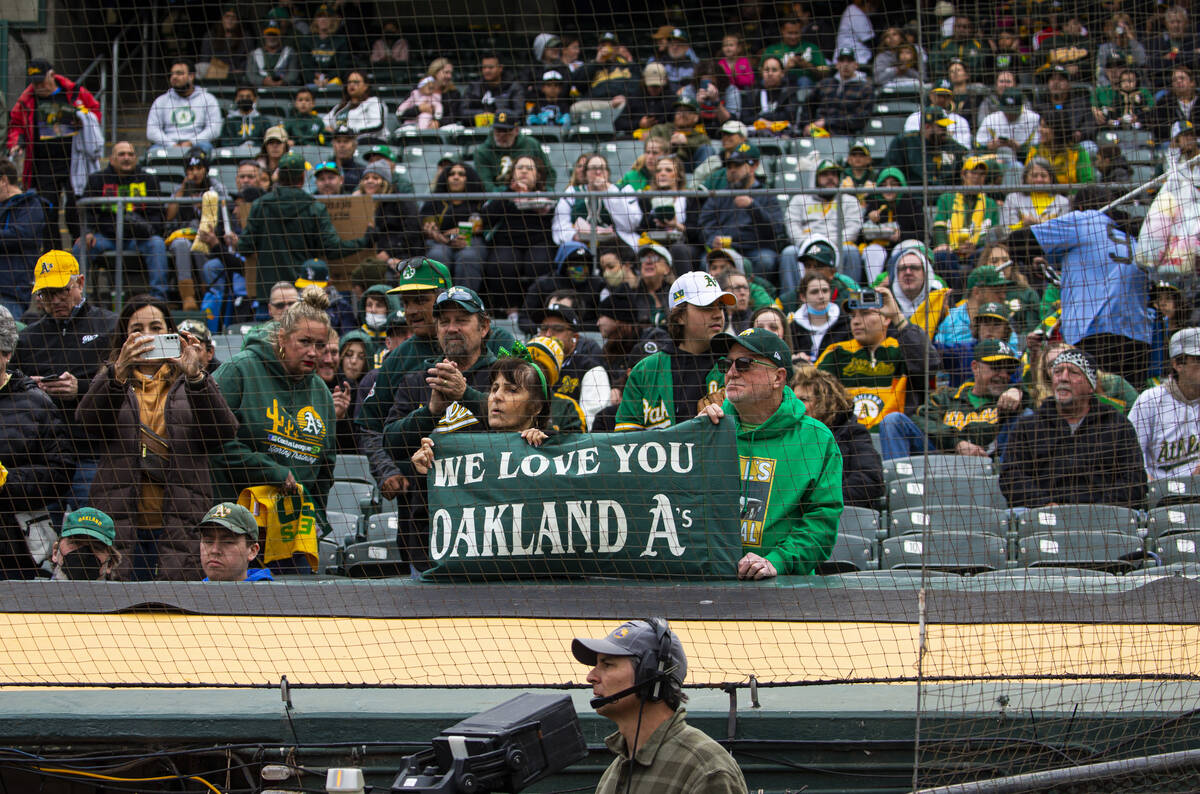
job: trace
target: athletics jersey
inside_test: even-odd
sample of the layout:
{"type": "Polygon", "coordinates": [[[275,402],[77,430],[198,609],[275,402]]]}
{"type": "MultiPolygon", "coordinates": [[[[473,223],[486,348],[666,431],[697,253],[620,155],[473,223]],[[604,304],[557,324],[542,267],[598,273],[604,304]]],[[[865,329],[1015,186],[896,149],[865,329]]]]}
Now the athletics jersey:
{"type": "Polygon", "coordinates": [[[1129,414],[1129,418],[1136,430],[1147,476],[1151,480],[1172,476],[1190,475],[1200,462],[1200,400],[1190,402],[1182,400],[1173,381],[1168,381],[1162,385],[1151,388],[1138,397],[1129,414]]]}
{"type": "Polygon", "coordinates": [[[257,486],[243,489],[237,501],[253,514],[263,539],[263,560],[265,564],[282,559],[290,559],[295,552],[305,554],[314,573],[318,568],[318,545],[315,506],[299,484],[299,495],[285,495],[275,486],[257,486]]]}
{"type": "Polygon", "coordinates": [[[901,345],[894,337],[887,337],[873,353],[853,339],[830,345],[816,362],[817,367],[834,375],[848,391],[853,401],[853,412],[858,421],[869,428],[875,428],[886,414],[904,412],[907,381],[907,368],[901,345]]]}

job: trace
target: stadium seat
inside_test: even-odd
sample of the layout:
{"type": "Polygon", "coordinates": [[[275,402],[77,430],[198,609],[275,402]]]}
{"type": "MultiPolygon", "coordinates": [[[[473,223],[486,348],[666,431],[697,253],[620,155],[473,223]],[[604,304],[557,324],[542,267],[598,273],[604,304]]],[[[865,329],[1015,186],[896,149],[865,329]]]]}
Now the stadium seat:
{"type": "Polygon", "coordinates": [[[1153,508],[1172,504],[1195,503],[1200,503],[1200,477],[1193,476],[1166,477],[1151,482],[1149,486],[1149,507],[1153,508]]]}
{"type": "Polygon", "coordinates": [[[334,469],[334,481],[353,481],[374,484],[374,479],[371,474],[369,460],[366,455],[346,454],[339,454],[336,459],[334,469]]]}
{"type": "Polygon", "coordinates": [[[881,101],[875,104],[873,112],[875,116],[899,116],[906,117],[912,113],[922,110],[919,102],[903,99],[889,99],[885,101],[881,101]]]}
{"type": "Polygon", "coordinates": [[[838,531],[839,535],[843,532],[873,537],[877,537],[881,529],[881,519],[878,512],[867,508],[848,506],[845,507],[839,520],[838,531]]]}
{"type": "Polygon", "coordinates": [[[959,532],[949,532],[920,538],[912,535],[890,538],[884,541],[881,562],[883,568],[923,568],[955,573],[974,573],[1005,568],[1007,563],[1006,544],[1004,539],[985,533],[959,532]]]}
{"type": "Polygon", "coordinates": [[[1200,553],[1197,548],[1200,543],[1200,531],[1173,534],[1159,538],[1154,545],[1154,552],[1158,556],[1160,564],[1167,565],[1178,563],[1200,563],[1200,553]]]}
{"type": "Polygon", "coordinates": [[[1124,152],[1132,148],[1148,146],[1153,144],[1153,134],[1150,130],[1142,129],[1118,129],[1114,131],[1122,142],[1122,151],[1124,152]]]}
{"type": "Polygon", "coordinates": [[[887,115],[869,119],[864,130],[866,134],[873,136],[895,136],[903,133],[906,116],[896,115],[887,115]]]}
{"type": "Polygon", "coordinates": [[[985,533],[1004,538],[1008,536],[1009,526],[1008,513],[1004,510],[988,507],[960,504],[938,506],[931,508],[916,508],[894,511],[890,514],[891,536],[925,533],[962,532],[985,533]]]}
{"type": "Polygon", "coordinates": [[[404,147],[416,144],[432,145],[436,146],[442,143],[443,139],[442,134],[439,130],[422,130],[412,125],[397,128],[390,134],[389,139],[391,143],[404,147]]]}
{"type": "Polygon", "coordinates": [[[794,152],[802,156],[816,153],[819,159],[827,158],[836,160],[844,158],[848,153],[851,141],[838,137],[820,137],[818,138],[799,138],[794,141],[794,152]]]}
{"type": "Polygon", "coordinates": [[[790,147],[790,143],[788,138],[772,136],[763,136],[761,137],[753,137],[751,140],[760,150],[763,155],[780,156],[786,153],[790,147]]]}
{"type": "Polygon", "coordinates": [[[371,541],[394,540],[397,534],[398,526],[398,515],[394,512],[389,513],[379,513],[371,516],[366,520],[360,540],[371,541]]]}
{"type": "Polygon", "coordinates": [[[993,475],[993,468],[989,458],[970,456],[931,454],[897,458],[883,462],[885,483],[907,478],[921,479],[927,470],[934,475],[976,476],[983,477],[993,475]]]}
{"type": "Polygon", "coordinates": [[[401,157],[402,161],[408,168],[408,175],[415,188],[419,191],[430,188],[434,183],[437,173],[437,163],[444,157],[459,159],[461,151],[455,147],[450,146],[418,144],[406,146],[403,150],[401,157]]]}
{"type": "Polygon", "coordinates": [[[1156,155],[1152,148],[1146,147],[1141,147],[1135,148],[1131,147],[1122,152],[1128,162],[1132,164],[1152,164],[1156,162],[1156,155]]]}
{"type": "Polygon", "coordinates": [[[877,569],[879,563],[876,551],[876,541],[872,538],[839,531],[834,547],[829,558],[816,566],[816,574],[826,575],[864,570],[877,569]]]}
{"type": "Polygon", "coordinates": [[[228,361],[241,350],[243,341],[241,336],[234,336],[223,334],[218,334],[213,336],[214,354],[217,359],[222,362],[228,361]]]}
{"type": "Polygon", "coordinates": [[[353,542],[359,538],[360,530],[360,516],[328,509],[326,513],[326,519],[331,531],[321,540],[327,540],[339,546],[343,545],[347,542],[353,542]]]}
{"type": "MultiPolygon", "coordinates": [[[[885,158],[892,140],[899,134],[874,131],[868,128],[865,135],[862,139],[870,149],[872,157],[875,162],[881,162],[885,158]]],[[[842,155],[843,160],[846,155],[842,155]]]]}
{"type": "Polygon", "coordinates": [[[1200,529],[1200,504],[1181,504],[1172,506],[1155,508],[1149,511],[1147,525],[1149,539],[1153,540],[1167,535],[1200,529]]]}
{"type": "Polygon", "coordinates": [[[1143,549],[1141,540],[1122,532],[1098,530],[1086,531],[1076,531],[1036,534],[1020,539],[1018,546],[1018,558],[1020,565],[1028,567],[1040,567],[1045,566],[1087,568],[1122,573],[1140,566],[1142,562],[1143,549]]]}
{"type": "Polygon", "coordinates": [[[1007,505],[998,487],[998,479],[994,477],[972,477],[937,475],[930,475],[922,479],[908,478],[895,481],[888,485],[888,504],[891,511],[912,508],[927,508],[933,505],[973,505],[1005,509],[1007,505]]]}
{"type": "Polygon", "coordinates": [[[235,164],[245,159],[251,159],[255,157],[259,154],[260,147],[256,144],[252,143],[246,143],[232,147],[217,147],[213,149],[212,156],[212,162],[218,164],[224,163],[235,164]]]}
{"type": "Polygon", "coordinates": [[[153,166],[173,164],[182,166],[185,160],[186,151],[178,147],[172,147],[152,146],[147,151],[144,157],[144,166],[153,166]]]}
{"type": "Polygon", "coordinates": [[[609,164],[612,181],[616,182],[625,173],[633,168],[644,147],[643,142],[634,140],[601,141],[595,148],[597,152],[605,157],[609,164]]]}
{"type": "Polygon", "coordinates": [[[321,540],[318,545],[318,566],[317,573],[320,575],[337,574],[340,569],[340,565],[338,559],[340,547],[333,543],[326,540],[321,540]]]}
{"type": "Polygon", "coordinates": [[[1017,517],[1018,539],[1036,534],[1055,533],[1067,533],[1081,531],[1113,531],[1132,536],[1138,536],[1138,512],[1125,507],[1096,504],[1077,504],[1032,508],[1017,517]]]}
{"type": "Polygon", "coordinates": [[[326,508],[354,515],[370,515],[374,513],[377,503],[375,487],[366,483],[352,482],[335,482],[331,488],[328,497],[326,508]]]}
{"type": "Polygon", "coordinates": [[[582,112],[577,116],[572,112],[573,125],[566,131],[565,139],[569,141],[579,141],[583,142],[607,140],[615,135],[614,126],[614,120],[617,114],[612,108],[596,108],[582,112]]]}
{"type": "Polygon", "coordinates": [[[343,562],[342,566],[344,575],[355,578],[367,578],[406,577],[410,575],[410,566],[401,553],[394,538],[384,541],[371,541],[352,544],[345,549],[342,556],[343,562]]]}

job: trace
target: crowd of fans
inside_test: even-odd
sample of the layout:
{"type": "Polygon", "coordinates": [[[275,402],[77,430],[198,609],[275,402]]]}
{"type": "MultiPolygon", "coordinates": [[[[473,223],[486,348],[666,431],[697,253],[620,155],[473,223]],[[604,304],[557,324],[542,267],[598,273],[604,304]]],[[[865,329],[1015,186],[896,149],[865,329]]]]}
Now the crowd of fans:
{"type": "MultiPolygon", "coordinates": [[[[1147,479],[1192,472],[1200,463],[1200,333],[1191,328],[1189,269],[1134,257],[1141,220],[1111,207],[1109,183],[1129,180],[1125,133],[1145,130],[1172,189],[1193,197],[1195,63],[1200,54],[1187,11],[1175,6],[1143,15],[1057,10],[1016,16],[1008,5],[974,17],[939,2],[931,39],[868,0],[853,0],[834,26],[791,3],[773,41],[734,26],[709,48],[672,25],[633,40],[604,31],[589,52],[571,37],[542,32],[524,60],[488,51],[468,59],[479,75],[457,86],[453,61],[436,56],[393,108],[374,89],[409,71],[416,50],[393,24],[376,37],[323,4],[304,20],[279,7],[253,30],[230,8],[193,56],[177,59],[145,122],[150,144],[183,160],[183,183],[166,191],[129,141],[112,142],[102,168],[103,126],[96,98],[41,59],[28,62],[28,85],[9,113],[8,158],[0,167],[0,460],[9,474],[0,494],[7,576],[33,576],[27,516],[73,509],[49,561],[56,575],[139,579],[242,578],[262,556],[257,525],[237,503],[260,487],[309,504],[321,530],[337,453],[366,455],[382,497],[399,503],[399,543],[415,571],[428,565],[424,480],[439,431],[517,431],[533,445],[554,434],[667,428],[722,404],[727,377],[747,399],[755,361],[785,370],[787,388],[837,443],[843,504],[879,508],[883,494],[882,460],[932,451],[993,458],[1010,508],[1090,501],[1144,507],[1147,479]],[[595,107],[613,110],[617,134],[638,139],[642,154],[624,175],[598,151],[578,157],[559,199],[531,196],[554,185],[555,171],[530,127],[565,126],[595,107]],[[488,134],[466,157],[444,158],[431,185],[413,185],[398,173],[387,130],[410,125],[424,131],[483,126],[488,134]],[[115,316],[88,297],[78,260],[111,252],[119,243],[144,259],[148,286],[115,316]],[[853,137],[844,159],[799,158],[800,189],[782,203],[768,187],[764,153],[778,138],[853,137]],[[862,137],[879,98],[924,97],[880,159],[862,137]],[[318,195],[381,195],[364,237],[342,240],[318,195]],[[232,361],[215,362],[212,334],[233,322],[257,323],[232,361]],[[214,146],[259,146],[224,186],[211,170],[214,146]],[[263,89],[290,91],[292,112],[276,119],[256,107],[263,89]],[[328,262],[358,257],[347,293],[333,288],[328,262]],[[154,336],[179,333],[180,350],[154,357],[154,336]],[[201,83],[237,85],[227,111],[201,83]],[[330,146],[329,161],[310,164],[296,147],[330,146]],[[321,114],[314,97],[340,85],[341,99],[321,114]],[[74,251],[58,250],[59,209],[74,251]],[[787,360],[756,334],[781,340],[787,360]],[[928,213],[916,186],[933,186],[928,213]]],[[[278,573],[307,568],[300,552],[265,561],[278,573]]],[[[775,557],[771,573],[812,569],[775,557]]],[[[771,404],[800,421],[790,396],[771,404]]]]}

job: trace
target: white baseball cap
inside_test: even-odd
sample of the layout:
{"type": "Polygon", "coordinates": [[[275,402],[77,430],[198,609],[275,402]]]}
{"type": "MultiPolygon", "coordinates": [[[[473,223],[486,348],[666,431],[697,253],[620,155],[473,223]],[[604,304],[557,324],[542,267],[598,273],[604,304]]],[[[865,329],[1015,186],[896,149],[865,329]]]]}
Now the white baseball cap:
{"type": "Polygon", "coordinates": [[[728,306],[733,306],[736,302],[735,295],[721,289],[715,278],[706,272],[692,271],[681,276],[671,285],[669,306],[671,310],[686,303],[702,307],[706,307],[718,301],[728,306]]]}
{"type": "Polygon", "coordinates": [[[1200,356],[1200,328],[1191,327],[1182,329],[1170,337],[1169,348],[1169,354],[1172,359],[1181,356],[1200,356]]]}
{"type": "Polygon", "coordinates": [[[738,134],[744,137],[749,137],[749,131],[747,126],[743,123],[735,119],[730,119],[721,126],[720,131],[727,134],[738,134]]]}

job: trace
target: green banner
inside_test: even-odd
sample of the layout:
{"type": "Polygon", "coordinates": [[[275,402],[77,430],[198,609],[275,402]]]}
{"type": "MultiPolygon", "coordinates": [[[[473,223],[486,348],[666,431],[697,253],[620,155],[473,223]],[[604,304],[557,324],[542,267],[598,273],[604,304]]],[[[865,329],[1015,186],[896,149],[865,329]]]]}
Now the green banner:
{"type": "Polygon", "coordinates": [[[733,422],[727,418],[716,426],[704,417],[662,430],[613,434],[576,434],[549,438],[541,448],[530,446],[514,433],[452,433],[435,436],[435,467],[429,472],[430,554],[435,565],[423,578],[435,581],[478,581],[486,579],[574,578],[582,575],[667,579],[734,579],[740,553],[738,460],[733,422]]]}

